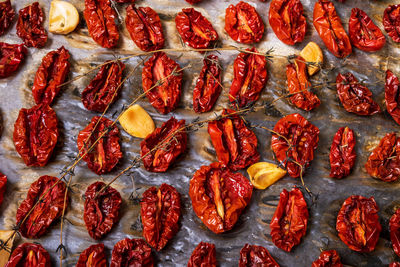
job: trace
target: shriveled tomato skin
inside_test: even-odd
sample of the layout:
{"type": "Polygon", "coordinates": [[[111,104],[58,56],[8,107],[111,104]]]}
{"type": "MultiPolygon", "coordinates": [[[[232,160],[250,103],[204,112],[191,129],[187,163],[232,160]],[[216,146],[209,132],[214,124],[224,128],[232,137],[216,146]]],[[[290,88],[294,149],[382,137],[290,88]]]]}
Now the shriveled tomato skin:
{"type": "Polygon", "coordinates": [[[396,122],[396,123],[400,124],[400,94],[399,96],[400,90],[400,82],[398,78],[391,70],[387,70],[386,72],[385,87],[385,101],[387,110],[392,117],[396,122]]]}
{"type": "Polygon", "coordinates": [[[9,0],[7,0],[0,3],[0,36],[4,34],[9,28],[10,27],[15,16],[15,12],[11,5],[11,1],[9,0]]]}
{"type": "Polygon", "coordinates": [[[5,266],[6,267],[19,267],[23,266],[38,267],[50,267],[52,266],[49,253],[39,244],[31,243],[24,243],[15,248],[5,266]]]}
{"type": "Polygon", "coordinates": [[[187,2],[193,5],[199,3],[203,1],[204,0],[184,0],[187,2]]]}
{"type": "Polygon", "coordinates": [[[400,256],[400,208],[398,208],[395,213],[394,213],[390,219],[389,223],[390,237],[392,244],[393,249],[395,253],[399,256],[400,256]]]}
{"type": "Polygon", "coordinates": [[[246,245],[242,248],[240,252],[239,267],[251,267],[255,266],[272,267],[279,267],[279,265],[270,254],[267,249],[261,246],[245,244],[246,245]]]}
{"type": "Polygon", "coordinates": [[[398,5],[389,5],[385,10],[383,16],[383,22],[384,28],[385,30],[392,39],[395,42],[399,43],[400,41],[400,4],[396,4],[398,5]]]}
{"type": "Polygon", "coordinates": [[[0,172],[0,205],[2,204],[4,196],[5,191],[6,191],[7,178],[8,177],[0,172]]]}
{"type": "Polygon", "coordinates": [[[334,137],[332,143],[329,157],[330,159],[330,164],[331,168],[330,177],[341,179],[349,175],[355,163],[356,158],[355,145],[356,144],[355,135],[353,130],[347,127],[341,127],[337,132],[334,137]]]}
{"type": "Polygon", "coordinates": [[[111,267],[137,266],[144,267],[154,267],[154,262],[152,254],[151,249],[146,243],[143,239],[130,239],[126,238],[116,243],[112,252],[112,256],[110,266],[111,267]]]}
{"type": "Polygon", "coordinates": [[[343,265],[341,262],[340,256],[339,255],[336,250],[327,250],[322,252],[317,260],[313,262],[311,267],[342,267],[343,265]]]}
{"type": "Polygon", "coordinates": [[[96,267],[107,267],[107,261],[104,246],[105,245],[101,243],[99,244],[92,245],[86,249],[80,254],[79,259],[76,265],[76,267],[89,267],[87,266],[96,267]]]}
{"type": "Polygon", "coordinates": [[[45,46],[48,37],[46,32],[43,26],[44,18],[44,13],[38,2],[35,2],[18,11],[19,13],[18,20],[16,28],[17,30],[17,35],[23,40],[25,45],[29,47],[41,48],[45,46]]]}
{"type": "Polygon", "coordinates": [[[187,265],[187,267],[215,267],[217,266],[216,253],[215,245],[210,243],[202,242],[200,242],[193,252],[191,256],[187,265]]]}
{"type": "Polygon", "coordinates": [[[10,76],[18,70],[25,59],[26,53],[27,55],[27,50],[25,46],[22,44],[9,44],[4,42],[0,42],[0,79],[9,77],[10,76]]]}
{"type": "Polygon", "coordinates": [[[390,264],[389,267],[400,267],[400,262],[394,262],[390,264]]]}

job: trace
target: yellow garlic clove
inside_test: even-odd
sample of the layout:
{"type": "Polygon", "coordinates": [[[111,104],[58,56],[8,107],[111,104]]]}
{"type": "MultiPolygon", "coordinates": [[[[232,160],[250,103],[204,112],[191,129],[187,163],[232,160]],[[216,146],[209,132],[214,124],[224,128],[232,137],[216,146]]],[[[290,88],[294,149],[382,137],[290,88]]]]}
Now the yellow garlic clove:
{"type": "Polygon", "coordinates": [[[153,132],[155,128],[155,124],[150,116],[141,106],[136,104],[127,109],[121,116],[119,119],[119,122],[126,132],[131,135],[135,137],[144,138],[148,135],[153,132]]]}
{"type": "Polygon", "coordinates": [[[53,33],[60,34],[67,34],[75,30],[79,22],[79,14],[77,10],[71,3],[64,1],[58,1],[56,0],[51,2],[50,12],[49,17],[49,31],[53,33]]]}

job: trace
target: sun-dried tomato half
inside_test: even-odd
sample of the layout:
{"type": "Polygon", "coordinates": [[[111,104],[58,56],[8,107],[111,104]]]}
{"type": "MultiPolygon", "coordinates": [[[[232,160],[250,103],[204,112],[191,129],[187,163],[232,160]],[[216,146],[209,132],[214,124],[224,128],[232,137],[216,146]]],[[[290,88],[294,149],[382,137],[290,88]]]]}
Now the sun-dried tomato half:
{"type": "Polygon", "coordinates": [[[5,266],[6,267],[23,267],[27,266],[32,267],[50,267],[52,266],[49,253],[39,244],[29,243],[24,243],[15,248],[5,266]]]}
{"type": "Polygon", "coordinates": [[[314,157],[314,151],[317,147],[319,139],[319,129],[308,121],[298,113],[294,113],[286,116],[278,121],[273,129],[276,134],[272,134],[271,147],[278,161],[284,166],[285,166],[290,176],[295,178],[300,176],[301,168],[298,164],[303,165],[303,170],[309,166],[314,157]]]}
{"type": "Polygon", "coordinates": [[[311,267],[342,267],[343,265],[341,262],[340,256],[339,255],[336,250],[328,250],[321,252],[321,253],[318,259],[313,262],[311,267]]]}
{"type": "Polygon", "coordinates": [[[156,187],[152,187],[145,191],[141,203],[141,219],[143,226],[143,235],[149,245],[158,251],[165,247],[168,241],[172,239],[179,229],[178,221],[181,215],[181,204],[179,192],[173,187],[164,183],[157,189],[156,187]]]}
{"type": "Polygon", "coordinates": [[[59,86],[64,82],[68,74],[70,69],[70,65],[69,60],[70,56],[69,51],[62,46],[58,49],[50,52],[43,57],[42,62],[37,71],[35,76],[34,83],[32,89],[32,93],[34,97],[36,104],[43,104],[50,105],[59,92],[61,88],[59,86]]]}
{"type": "MultiPolygon", "coordinates": [[[[26,216],[28,216],[25,221],[21,225],[19,230],[22,236],[29,238],[38,238],[45,234],[51,224],[61,216],[64,206],[64,201],[66,186],[64,182],[55,177],[45,175],[41,177],[33,183],[31,185],[28,191],[26,199],[21,203],[17,211],[16,218],[16,223],[18,224],[22,222],[26,216]],[[35,203],[44,195],[43,199],[34,207],[35,203]],[[32,212],[29,211],[33,208],[32,212]]],[[[68,199],[66,205],[68,204],[68,199]]]]}
{"type": "Polygon", "coordinates": [[[85,0],[85,8],[83,12],[84,17],[88,28],[89,33],[93,40],[100,45],[105,48],[112,48],[116,46],[119,39],[119,35],[118,28],[115,21],[117,17],[115,12],[111,5],[110,0],[85,0]]]}
{"type": "Polygon", "coordinates": [[[184,43],[191,47],[195,49],[204,49],[210,47],[218,38],[218,34],[214,29],[211,23],[199,12],[192,8],[186,8],[181,10],[183,12],[179,12],[175,18],[176,27],[184,43]]]}
{"type": "Polygon", "coordinates": [[[110,267],[140,266],[141,267],[153,267],[154,263],[150,248],[143,239],[130,239],[126,238],[116,243],[112,252],[112,257],[110,267]]]}
{"type": "Polygon", "coordinates": [[[272,240],[277,247],[288,252],[290,252],[294,246],[298,245],[301,241],[301,238],[306,234],[309,215],[307,205],[302,193],[296,186],[289,193],[285,188],[281,193],[279,203],[270,223],[271,233],[270,233],[272,240]]]}
{"type": "Polygon", "coordinates": [[[305,36],[307,24],[306,19],[303,13],[303,6],[300,0],[273,0],[270,5],[269,14],[269,23],[274,32],[278,38],[284,43],[288,45],[293,45],[302,42],[305,36]]]}
{"type": "Polygon", "coordinates": [[[194,212],[211,231],[218,234],[232,229],[244,209],[250,203],[253,188],[249,180],[239,173],[233,173],[228,169],[219,163],[213,163],[208,166],[202,166],[194,175],[190,182],[189,195],[191,199],[194,212]]]}
{"type": "Polygon", "coordinates": [[[336,80],[337,93],[342,104],[346,111],[360,115],[372,115],[377,113],[381,111],[379,105],[373,100],[371,91],[366,87],[360,84],[354,75],[350,73],[341,74],[339,73],[336,80]]]}
{"type": "MultiPolygon", "coordinates": [[[[247,127],[242,119],[237,115],[233,114],[228,117],[212,121],[208,123],[208,132],[211,138],[212,143],[215,149],[219,162],[233,170],[239,170],[259,161],[260,156],[257,150],[257,145],[258,143],[256,135],[249,129],[247,127]]],[[[232,110],[224,110],[223,115],[229,114],[235,112],[232,110]]]]}
{"type": "Polygon", "coordinates": [[[315,4],[313,14],[313,24],[316,30],[328,49],[330,50],[332,54],[339,58],[343,58],[349,55],[352,51],[352,47],[348,36],[343,27],[340,19],[336,12],[334,5],[331,1],[327,0],[318,0],[315,4]]]}
{"type": "Polygon", "coordinates": [[[78,148],[81,156],[86,155],[82,158],[87,164],[89,169],[98,174],[102,174],[110,172],[117,164],[122,157],[122,153],[120,149],[119,138],[119,131],[116,125],[110,120],[104,117],[94,116],[88,126],[79,133],[77,140],[78,148]],[[98,138],[102,135],[105,130],[107,132],[94,146],[91,151],[87,152],[93,145],[98,138]],[[96,122],[100,119],[99,123],[96,122]]]}
{"type": "Polygon", "coordinates": [[[179,64],[170,58],[163,52],[157,52],[145,63],[142,74],[142,85],[147,97],[154,108],[156,108],[161,114],[166,114],[176,109],[179,103],[181,94],[182,80],[183,74],[179,65],[179,64]]]}
{"type": "Polygon", "coordinates": [[[105,245],[101,243],[99,244],[92,245],[86,249],[80,254],[79,259],[76,265],[76,267],[107,267],[107,263],[105,251],[104,246],[105,245]]]}
{"type": "Polygon", "coordinates": [[[260,246],[245,244],[245,245],[241,250],[240,252],[239,267],[251,267],[255,266],[274,267],[279,267],[279,264],[275,261],[266,248],[260,246]]]}
{"type": "Polygon", "coordinates": [[[259,52],[253,47],[252,49],[246,49],[251,53],[245,53],[243,52],[238,55],[234,62],[234,78],[231,85],[229,93],[229,99],[232,104],[239,107],[244,107],[252,104],[259,99],[261,92],[265,86],[268,80],[267,66],[267,62],[264,56],[255,54],[259,52]]]}
{"type": "Polygon", "coordinates": [[[164,48],[165,37],[164,36],[161,21],[158,14],[150,7],[142,7],[136,8],[134,3],[126,8],[126,17],[125,21],[127,30],[130,34],[131,38],[140,49],[144,51],[152,51],[164,48]]]}
{"type": "Polygon", "coordinates": [[[119,61],[115,62],[108,61],[102,66],[96,75],[82,93],[82,102],[85,107],[89,110],[100,112],[104,112],[108,105],[112,103],[116,100],[118,95],[121,88],[121,82],[123,70],[125,69],[125,64],[119,61]]]}
{"type": "Polygon", "coordinates": [[[318,97],[310,91],[312,86],[308,79],[308,71],[307,66],[305,61],[302,57],[298,56],[295,60],[295,62],[290,64],[286,66],[286,71],[288,90],[291,95],[290,98],[291,102],[297,107],[304,110],[308,111],[312,110],[320,105],[320,101],[318,97]]]}
{"type": "Polygon", "coordinates": [[[0,205],[2,204],[5,191],[6,191],[7,178],[8,177],[0,172],[0,205]]]}
{"type": "Polygon", "coordinates": [[[390,233],[390,237],[392,244],[393,249],[396,254],[400,257],[400,208],[398,208],[395,213],[394,213],[390,219],[389,225],[390,233]]]}
{"type": "Polygon", "coordinates": [[[185,127],[185,120],[178,121],[173,116],[159,128],[157,128],[141,142],[141,155],[144,167],[149,171],[154,172],[165,172],[187,148],[187,135],[185,127]],[[159,147],[156,150],[155,147],[159,147]]]}
{"type": "Polygon", "coordinates": [[[383,25],[385,30],[395,43],[396,42],[400,42],[400,4],[396,4],[398,5],[389,5],[385,10],[383,16],[383,25]]]}
{"type": "Polygon", "coordinates": [[[349,36],[352,43],[355,46],[359,49],[365,51],[372,52],[380,50],[386,43],[386,39],[380,29],[374,23],[368,15],[363,11],[357,8],[353,8],[351,11],[351,15],[349,21],[349,36]]]}
{"type": "Polygon", "coordinates": [[[386,182],[392,182],[397,180],[400,176],[400,137],[396,137],[396,133],[387,133],[381,140],[379,144],[372,152],[369,157],[365,167],[367,171],[372,177],[380,179],[386,182]]]}
{"type": "Polygon", "coordinates": [[[56,145],[59,134],[57,127],[57,117],[55,111],[47,105],[37,105],[29,109],[22,108],[19,112],[19,115],[14,125],[13,139],[16,150],[22,158],[27,166],[38,166],[42,167],[46,165],[50,158],[56,145]]]}
{"type": "Polygon", "coordinates": [[[196,4],[204,0],[184,0],[187,2],[193,5],[194,4],[196,4]]]}
{"type": "Polygon", "coordinates": [[[11,5],[11,1],[9,0],[7,0],[0,3],[0,36],[4,34],[8,29],[11,25],[12,21],[13,20],[15,16],[15,12],[11,5]]]}
{"type": "Polygon", "coordinates": [[[20,10],[19,11],[18,21],[16,27],[17,31],[17,35],[23,40],[25,45],[29,47],[33,47],[40,48],[44,47],[47,41],[48,36],[43,26],[44,16],[43,10],[40,7],[38,2],[35,2],[30,5],[20,10]]]}
{"type": "Polygon", "coordinates": [[[389,267],[400,267],[400,262],[394,262],[390,264],[389,267]]]}
{"type": "Polygon", "coordinates": [[[95,182],[88,187],[85,193],[84,216],[84,221],[88,232],[91,237],[97,240],[102,238],[110,232],[115,224],[119,222],[119,212],[121,207],[122,201],[121,195],[117,190],[110,186],[107,186],[106,189],[102,189],[107,185],[102,182],[95,182]]]}
{"type": "Polygon", "coordinates": [[[203,67],[197,80],[196,86],[193,90],[193,107],[194,111],[198,113],[207,112],[211,110],[218,98],[222,90],[221,83],[221,68],[219,64],[218,57],[214,55],[208,55],[203,61],[203,67]]]}
{"type": "Polygon", "coordinates": [[[202,242],[200,242],[193,252],[190,258],[187,266],[190,267],[215,267],[217,266],[216,253],[215,245],[210,243],[202,242]]]}
{"type": "Polygon", "coordinates": [[[400,83],[398,78],[392,71],[388,70],[386,71],[385,90],[385,98],[386,106],[387,110],[394,120],[400,125],[400,83]]]}
{"type": "Polygon", "coordinates": [[[246,2],[240,1],[236,6],[232,4],[226,9],[225,20],[225,30],[232,39],[237,42],[246,44],[259,42],[262,39],[264,31],[264,25],[262,20],[255,8],[246,2]]]}
{"type": "Polygon", "coordinates": [[[353,195],[346,199],[340,210],[337,218],[336,229],[341,240],[352,250],[360,252],[370,252],[374,250],[379,238],[379,235],[382,229],[379,220],[378,211],[378,207],[373,197],[369,198],[369,199],[362,196],[353,195]]]}
{"type": "Polygon", "coordinates": [[[341,127],[337,132],[334,137],[332,143],[329,157],[330,159],[330,164],[331,168],[330,177],[337,178],[343,178],[349,175],[354,165],[356,159],[355,144],[356,144],[355,135],[353,130],[347,127],[341,127]]]}
{"type": "Polygon", "coordinates": [[[17,71],[21,64],[24,60],[27,53],[27,51],[26,47],[22,44],[10,44],[2,42],[0,42],[0,79],[2,78],[6,78],[10,76],[16,71],[17,71]]]}

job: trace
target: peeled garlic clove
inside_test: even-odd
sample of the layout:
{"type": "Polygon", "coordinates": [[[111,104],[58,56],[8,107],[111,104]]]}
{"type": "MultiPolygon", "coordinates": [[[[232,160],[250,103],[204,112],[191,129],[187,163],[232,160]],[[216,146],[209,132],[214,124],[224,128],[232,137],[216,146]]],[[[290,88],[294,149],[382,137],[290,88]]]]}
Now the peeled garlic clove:
{"type": "Polygon", "coordinates": [[[313,42],[309,42],[303,49],[300,53],[300,55],[305,61],[315,63],[312,65],[311,63],[308,67],[308,72],[310,76],[311,76],[316,73],[319,69],[319,65],[323,63],[323,55],[322,51],[319,46],[315,43],[313,42]]]}
{"type": "Polygon", "coordinates": [[[276,182],[280,179],[285,176],[286,172],[286,171],[275,164],[267,162],[259,162],[254,164],[247,169],[248,175],[249,173],[250,181],[256,189],[265,189],[276,182]]]}
{"type": "Polygon", "coordinates": [[[53,33],[60,34],[67,34],[75,30],[79,22],[79,14],[76,8],[70,3],[65,1],[60,1],[56,0],[51,2],[50,12],[49,17],[49,31],[53,33]]]}
{"type": "Polygon", "coordinates": [[[148,135],[153,132],[155,128],[155,124],[150,116],[141,106],[136,104],[132,106],[125,111],[124,112],[119,119],[119,122],[126,132],[131,135],[135,137],[144,138],[148,135]]]}

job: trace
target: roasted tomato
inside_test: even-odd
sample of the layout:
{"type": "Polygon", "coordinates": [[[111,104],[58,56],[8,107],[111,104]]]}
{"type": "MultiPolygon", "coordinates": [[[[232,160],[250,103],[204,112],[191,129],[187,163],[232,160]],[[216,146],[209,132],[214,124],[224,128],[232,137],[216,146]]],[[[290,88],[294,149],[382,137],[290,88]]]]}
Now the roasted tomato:
{"type": "Polygon", "coordinates": [[[14,125],[13,139],[16,150],[22,158],[27,166],[38,166],[42,167],[46,165],[51,156],[56,145],[59,133],[57,127],[57,117],[55,111],[47,105],[37,105],[29,109],[21,109],[18,117],[14,125]]]}
{"type": "Polygon", "coordinates": [[[353,130],[347,127],[341,127],[337,132],[334,137],[332,143],[329,157],[330,159],[330,164],[331,168],[330,177],[337,178],[341,179],[349,175],[354,165],[356,159],[355,144],[356,144],[355,135],[353,130]]]}
{"type": "Polygon", "coordinates": [[[379,144],[372,152],[369,157],[365,167],[367,171],[372,177],[380,179],[386,182],[390,182],[395,181],[400,178],[400,137],[396,137],[396,133],[387,133],[381,140],[379,144]]]}
{"type": "Polygon", "coordinates": [[[218,38],[218,34],[214,29],[211,23],[199,12],[192,8],[186,8],[181,10],[183,12],[179,12],[175,18],[176,27],[184,43],[191,47],[195,49],[204,49],[210,47],[218,38]]]}
{"type": "Polygon", "coordinates": [[[259,52],[254,48],[251,49],[247,49],[248,53],[240,53],[237,57],[234,62],[234,78],[231,85],[229,93],[229,98],[231,102],[234,105],[238,107],[244,107],[252,104],[259,99],[261,92],[265,86],[268,79],[267,66],[267,62],[264,56],[255,54],[259,52]]]}
{"type": "Polygon", "coordinates": [[[119,38],[118,28],[115,22],[117,18],[116,14],[114,10],[111,5],[110,0],[85,0],[85,8],[83,12],[84,17],[88,28],[89,33],[93,40],[100,45],[105,48],[113,48],[117,45],[119,38]]]}
{"type": "Polygon", "coordinates": [[[273,129],[276,134],[272,134],[271,147],[278,161],[284,166],[285,166],[290,176],[295,178],[300,176],[302,169],[298,164],[303,165],[303,170],[309,166],[314,157],[314,151],[317,147],[319,139],[319,129],[308,121],[298,113],[294,113],[286,116],[278,121],[273,129]]]}
{"type": "Polygon", "coordinates": [[[386,71],[385,90],[385,98],[386,106],[387,110],[394,120],[399,124],[400,124],[400,95],[399,97],[400,89],[400,83],[398,78],[394,73],[389,70],[386,71]]]}
{"type": "Polygon", "coordinates": [[[288,45],[293,45],[302,42],[305,36],[307,23],[306,24],[306,19],[303,13],[303,6],[300,0],[273,0],[270,5],[269,14],[269,23],[274,32],[279,39],[284,43],[288,45]]]}
{"type": "Polygon", "coordinates": [[[9,0],[7,0],[0,3],[0,36],[4,34],[9,28],[11,26],[12,20],[13,20],[15,16],[15,12],[11,5],[11,1],[9,0]]]}
{"type": "Polygon", "coordinates": [[[400,4],[396,4],[398,5],[390,5],[385,9],[383,17],[383,22],[384,28],[385,30],[395,43],[396,42],[400,42],[400,4]]]}
{"type": "Polygon", "coordinates": [[[308,111],[312,110],[320,105],[320,101],[318,97],[310,91],[312,86],[308,79],[308,71],[307,66],[305,61],[302,57],[298,56],[295,60],[295,62],[287,65],[286,70],[287,82],[288,86],[288,90],[291,96],[290,97],[291,102],[297,107],[304,110],[308,111]]]}
{"type": "Polygon", "coordinates": [[[394,252],[399,256],[400,256],[400,208],[398,208],[391,218],[389,224],[390,233],[390,237],[392,244],[394,252]]]}
{"type": "Polygon", "coordinates": [[[225,20],[225,30],[232,39],[237,42],[246,44],[259,42],[262,39],[264,31],[264,25],[262,20],[255,8],[246,2],[240,1],[236,6],[232,4],[226,9],[225,20]]]}
{"type": "Polygon", "coordinates": [[[157,52],[145,63],[142,74],[142,83],[144,92],[152,105],[162,114],[166,114],[176,109],[179,103],[181,94],[182,80],[183,75],[179,64],[170,58],[163,52],[157,52]]]}
{"type": "Polygon", "coordinates": [[[200,242],[193,252],[190,258],[187,266],[190,267],[215,267],[217,266],[216,253],[215,245],[210,243],[202,242],[200,242]]]}
{"type": "Polygon", "coordinates": [[[151,248],[147,245],[143,239],[130,239],[126,238],[116,243],[112,252],[112,257],[110,267],[140,266],[141,267],[154,267],[153,258],[151,252],[151,248]]]}
{"type": "Polygon", "coordinates": [[[46,267],[50,267],[52,266],[49,253],[39,244],[29,243],[24,243],[15,248],[5,266],[6,267],[46,267]]]}
{"type": "Polygon", "coordinates": [[[400,262],[394,262],[390,264],[389,267],[400,267],[400,262]]]}
{"type": "Polygon", "coordinates": [[[190,182],[189,195],[191,199],[194,212],[211,231],[218,234],[232,229],[239,217],[241,213],[248,204],[250,202],[253,188],[250,182],[241,173],[233,173],[219,163],[213,163],[209,166],[202,166],[194,175],[190,182]]]}
{"type": "Polygon", "coordinates": [[[89,110],[100,112],[104,112],[108,105],[114,102],[117,98],[119,92],[121,88],[122,73],[125,68],[125,64],[119,61],[117,62],[112,62],[108,61],[102,66],[97,74],[90,83],[84,90],[82,93],[82,101],[84,106],[89,110]]]}
{"type": "Polygon", "coordinates": [[[266,248],[260,246],[245,244],[245,245],[241,250],[240,252],[239,267],[251,267],[256,266],[271,267],[279,267],[279,264],[275,261],[266,248]]]}
{"type": "Polygon", "coordinates": [[[317,260],[313,262],[311,267],[342,267],[343,265],[341,262],[340,257],[336,250],[328,250],[322,252],[317,260]]]}
{"type": "Polygon", "coordinates": [[[196,86],[193,90],[193,107],[194,111],[198,113],[207,112],[211,110],[218,98],[220,94],[222,89],[221,84],[221,68],[217,56],[213,55],[208,55],[203,61],[203,67],[197,80],[196,86]]]}
{"type": "Polygon", "coordinates": [[[143,235],[149,245],[159,251],[164,248],[168,241],[172,239],[179,229],[178,223],[181,213],[181,204],[179,192],[173,187],[164,183],[157,189],[156,187],[152,187],[145,191],[141,203],[141,219],[143,226],[143,235]]]}
{"type": "Polygon", "coordinates": [[[81,156],[85,155],[82,159],[87,162],[89,169],[98,174],[102,174],[110,172],[117,164],[122,157],[122,153],[120,149],[119,138],[119,131],[116,125],[110,120],[104,117],[94,116],[88,126],[79,133],[77,140],[78,148],[81,156]],[[94,145],[95,141],[103,134],[103,131],[107,133],[94,145]],[[94,147],[90,150],[89,150],[92,146],[94,147]]]}
{"type": "Polygon", "coordinates": [[[18,45],[19,44],[10,44],[2,42],[0,42],[0,79],[2,78],[6,78],[10,76],[16,71],[17,71],[21,64],[24,60],[27,53],[27,51],[26,47],[22,44],[18,45]]]}
{"type": "Polygon", "coordinates": [[[3,201],[4,194],[6,190],[7,178],[8,177],[0,172],[0,206],[3,201]]]}
{"type": "Polygon", "coordinates": [[[26,199],[20,204],[16,214],[16,224],[22,223],[19,230],[22,236],[29,238],[38,238],[47,232],[50,225],[61,216],[64,206],[64,199],[66,190],[66,186],[64,182],[55,177],[45,175],[41,177],[33,183],[31,185],[28,191],[26,199]],[[43,199],[35,206],[36,202],[41,198],[43,199]],[[21,222],[25,219],[25,222],[21,222]]]}
{"type": "Polygon", "coordinates": [[[172,116],[168,121],[163,123],[161,127],[156,129],[141,142],[141,155],[144,167],[149,171],[154,172],[165,172],[186,149],[187,145],[187,135],[185,125],[185,120],[178,121],[172,116]]]}
{"type": "Polygon", "coordinates": [[[370,90],[366,87],[360,84],[354,75],[350,73],[342,74],[339,73],[336,80],[337,93],[342,104],[346,111],[360,115],[372,115],[377,113],[381,111],[379,106],[372,98],[372,94],[370,90]]]}
{"type": "Polygon", "coordinates": [[[347,56],[352,53],[352,48],[350,40],[343,27],[340,19],[336,12],[335,8],[333,3],[328,0],[318,0],[315,4],[313,14],[313,24],[316,30],[328,49],[338,58],[343,58],[347,56]]]}
{"type": "Polygon", "coordinates": [[[62,46],[58,49],[50,52],[43,57],[42,62],[37,71],[35,76],[34,83],[32,89],[32,93],[34,97],[36,104],[43,104],[50,105],[60,90],[60,86],[65,80],[68,74],[70,69],[70,65],[69,60],[70,56],[69,51],[62,46]]]}
{"type": "Polygon", "coordinates": [[[76,267],[107,267],[107,263],[105,251],[104,246],[104,244],[95,244],[97,245],[92,245],[86,249],[80,254],[79,259],[76,265],[76,267]]]}
{"type": "Polygon", "coordinates": [[[193,5],[194,4],[196,4],[204,0],[184,0],[187,2],[193,5]]]}
{"type": "Polygon", "coordinates": [[[134,4],[131,5],[126,8],[126,17],[125,21],[127,30],[130,34],[131,38],[140,49],[144,51],[152,51],[162,49],[164,45],[165,40],[162,27],[161,21],[158,14],[150,7],[142,7],[136,8],[134,4]]]}
{"type": "Polygon", "coordinates": [[[385,45],[386,41],[385,37],[381,31],[373,22],[367,14],[363,11],[357,8],[353,8],[351,14],[349,21],[349,36],[352,43],[355,46],[359,49],[364,51],[371,52],[377,51],[381,49],[385,45]]]}
{"type": "Polygon", "coordinates": [[[18,21],[16,26],[17,30],[17,35],[23,40],[25,45],[29,47],[33,47],[40,48],[44,47],[47,41],[48,36],[43,26],[44,16],[43,11],[40,6],[38,2],[35,2],[28,6],[27,6],[19,11],[18,21]]]}

